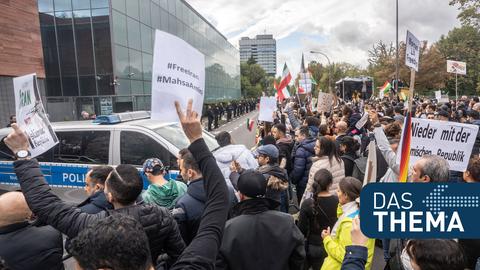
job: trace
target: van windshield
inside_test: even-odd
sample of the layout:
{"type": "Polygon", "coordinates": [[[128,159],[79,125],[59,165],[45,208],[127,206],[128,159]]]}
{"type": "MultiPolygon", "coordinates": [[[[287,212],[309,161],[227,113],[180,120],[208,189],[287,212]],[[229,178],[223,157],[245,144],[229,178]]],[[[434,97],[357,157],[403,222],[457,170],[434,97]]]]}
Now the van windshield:
{"type": "MultiPolygon", "coordinates": [[[[153,130],[157,133],[179,149],[180,150],[188,147],[190,143],[179,124],[172,124],[153,130]]],[[[213,136],[203,131],[203,137],[210,151],[212,152],[220,147],[213,136]]]]}

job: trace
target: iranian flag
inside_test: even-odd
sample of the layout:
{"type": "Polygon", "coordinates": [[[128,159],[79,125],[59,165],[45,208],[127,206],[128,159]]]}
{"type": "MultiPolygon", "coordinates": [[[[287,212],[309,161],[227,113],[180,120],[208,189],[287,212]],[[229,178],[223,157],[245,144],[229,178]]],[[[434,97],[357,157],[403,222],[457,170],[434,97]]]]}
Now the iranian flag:
{"type": "Polygon", "coordinates": [[[382,94],[386,94],[391,90],[392,86],[391,85],[387,80],[384,85],[380,88],[380,92],[384,93],[382,94]]]}
{"type": "Polygon", "coordinates": [[[286,64],[286,62],[284,65],[281,82],[280,83],[278,86],[278,89],[281,91],[290,83],[291,79],[292,78],[289,70],[286,64]]]}
{"type": "Polygon", "coordinates": [[[280,89],[275,80],[274,83],[274,87],[277,91],[277,93],[275,95],[276,97],[280,102],[286,99],[290,98],[290,94],[287,88],[287,87],[282,88],[284,89],[280,89]]]}

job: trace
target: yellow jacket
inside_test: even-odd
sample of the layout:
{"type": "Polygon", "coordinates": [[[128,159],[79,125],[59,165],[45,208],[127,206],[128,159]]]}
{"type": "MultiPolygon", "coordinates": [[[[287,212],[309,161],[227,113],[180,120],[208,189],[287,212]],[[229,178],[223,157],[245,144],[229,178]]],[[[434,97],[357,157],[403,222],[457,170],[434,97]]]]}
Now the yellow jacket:
{"type": "MultiPolygon", "coordinates": [[[[335,237],[327,236],[323,241],[324,247],[327,253],[328,257],[324,261],[321,270],[340,270],[345,254],[345,248],[352,244],[351,235],[352,221],[358,213],[358,211],[352,215],[346,217],[341,220],[336,233],[335,237]]],[[[368,253],[368,257],[365,269],[370,270],[373,258],[375,245],[375,239],[369,239],[367,243],[368,253]]]]}

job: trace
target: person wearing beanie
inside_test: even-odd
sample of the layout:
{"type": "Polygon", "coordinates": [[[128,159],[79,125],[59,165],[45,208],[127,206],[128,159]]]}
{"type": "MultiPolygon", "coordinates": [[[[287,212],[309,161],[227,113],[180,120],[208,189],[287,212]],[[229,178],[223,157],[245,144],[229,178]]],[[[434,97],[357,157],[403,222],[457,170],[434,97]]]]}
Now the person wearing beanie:
{"type": "Polygon", "coordinates": [[[268,181],[261,172],[249,170],[243,172],[239,177],[237,185],[240,202],[233,209],[234,218],[227,220],[217,261],[216,269],[229,269],[234,270],[247,269],[251,270],[262,269],[302,269],[305,258],[304,237],[296,225],[291,215],[273,210],[278,206],[278,202],[267,197],[268,181]]]}

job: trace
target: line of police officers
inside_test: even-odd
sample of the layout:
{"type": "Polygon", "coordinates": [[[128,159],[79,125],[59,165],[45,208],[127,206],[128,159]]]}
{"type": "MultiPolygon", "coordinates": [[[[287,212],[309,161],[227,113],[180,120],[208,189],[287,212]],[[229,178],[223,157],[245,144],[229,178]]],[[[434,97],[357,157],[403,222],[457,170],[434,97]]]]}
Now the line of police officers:
{"type": "Polygon", "coordinates": [[[206,115],[208,119],[208,130],[211,131],[212,129],[212,123],[214,129],[218,128],[219,124],[219,120],[226,114],[226,121],[228,122],[235,118],[252,111],[255,110],[256,105],[258,102],[258,100],[254,98],[244,99],[235,101],[227,102],[221,102],[213,104],[207,104],[206,115]]]}

